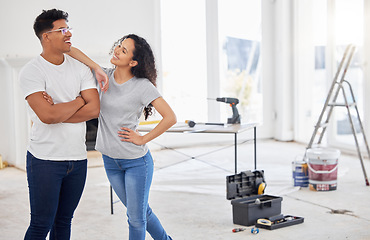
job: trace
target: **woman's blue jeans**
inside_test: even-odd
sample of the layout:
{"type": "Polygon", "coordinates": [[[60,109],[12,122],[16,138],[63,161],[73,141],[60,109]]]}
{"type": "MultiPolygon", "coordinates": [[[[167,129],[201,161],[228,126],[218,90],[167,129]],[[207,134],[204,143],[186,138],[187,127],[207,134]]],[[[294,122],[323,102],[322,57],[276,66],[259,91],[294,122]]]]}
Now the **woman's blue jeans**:
{"type": "Polygon", "coordinates": [[[31,153],[27,152],[27,177],[29,188],[29,195],[31,214],[31,219],[29,227],[25,235],[25,240],[44,240],[50,231],[49,240],[66,240],[70,239],[71,227],[71,221],[75,210],[79,202],[85,185],[87,168],[87,160],[69,161],[53,161],[37,159],[31,153]]]}
{"type": "Polygon", "coordinates": [[[129,240],[145,240],[146,231],[148,231],[154,240],[167,240],[171,239],[164,230],[159,220],[153,212],[148,203],[149,192],[153,174],[153,160],[149,150],[148,153],[141,158],[133,159],[113,159],[103,154],[104,165],[108,178],[112,187],[122,203],[126,206],[129,226],[129,240]]]}

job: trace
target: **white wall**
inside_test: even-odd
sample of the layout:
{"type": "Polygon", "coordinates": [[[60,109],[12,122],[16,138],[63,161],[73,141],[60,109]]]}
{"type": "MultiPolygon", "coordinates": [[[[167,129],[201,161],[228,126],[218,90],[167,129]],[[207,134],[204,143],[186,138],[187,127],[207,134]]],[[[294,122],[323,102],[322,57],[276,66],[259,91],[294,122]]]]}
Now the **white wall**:
{"type": "Polygon", "coordinates": [[[318,119],[312,119],[313,110],[312,101],[307,101],[307,99],[312,99],[312,83],[314,79],[314,72],[311,70],[315,69],[313,58],[315,60],[315,53],[312,48],[306,46],[314,46],[313,18],[315,17],[312,0],[302,0],[294,2],[294,10],[293,14],[294,30],[293,32],[295,37],[294,46],[293,66],[294,78],[294,97],[295,101],[293,101],[294,107],[294,140],[305,143],[308,142],[314,130],[314,125],[318,119]]]}
{"type": "Polygon", "coordinates": [[[145,38],[151,45],[157,57],[157,63],[160,69],[160,16],[159,0],[139,0],[135,1],[123,0],[107,0],[103,1],[91,0],[78,1],[66,0],[61,1],[51,0],[39,0],[35,1],[21,0],[1,2],[0,15],[0,22],[2,22],[0,56],[0,81],[2,90],[0,96],[0,153],[4,160],[21,169],[25,168],[25,154],[28,138],[29,120],[25,112],[25,102],[22,98],[17,81],[17,74],[21,67],[30,59],[41,53],[41,46],[33,31],[33,23],[35,18],[45,9],[57,8],[69,12],[69,24],[73,29],[72,44],[80,48],[92,57],[101,62],[107,62],[109,50],[115,41],[124,35],[130,33],[135,33],[145,38]]]}
{"type": "Polygon", "coordinates": [[[22,0],[16,0],[14,1],[7,1],[1,4],[0,13],[0,18],[2,23],[1,38],[2,46],[0,49],[0,57],[32,57],[41,52],[41,47],[33,31],[33,23],[37,15],[41,13],[43,9],[48,9],[55,8],[63,10],[69,13],[69,24],[73,29],[72,43],[76,46],[80,46],[87,52],[92,55],[103,55],[107,54],[114,41],[128,33],[135,33],[140,35],[147,39],[149,43],[155,43],[157,35],[156,35],[158,23],[157,15],[158,1],[148,0],[128,1],[130,0],[107,0],[103,1],[93,0],[84,0],[80,1],[66,0],[61,1],[51,0],[38,0],[34,1],[22,0]]]}
{"type": "Polygon", "coordinates": [[[2,156],[4,161],[7,161],[13,165],[24,168],[24,162],[30,123],[26,110],[24,101],[17,80],[18,73],[21,68],[26,62],[26,58],[19,58],[15,60],[9,59],[0,59],[0,71],[2,91],[0,95],[0,110],[1,114],[0,123],[0,131],[1,135],[0,142],[0,153],[2,156]]]}
{"type": "Polygon", "coordinates": [[[293,126],[293,83],[294,85],[293,76],[293,16],[292,1],[284,0],[275,1],[275,69],[275,106],[276,111],[275,134],[275,138],[279,140],[286,141],[293,140],[294,127],[293,126]]]}
{"type": "Polygon", "coordinates": [[[263,94],[263,106],[264,110],[262,131],[258,136],[271,137],[283,141],[289,141],[293,140],[294,134],[294,111],[293,106],[294,98],[293,89],[294,83],[293,68],[294,64],[293,60],[293,52],[294,48],[293,33],[294,24],[293,19],[293,0],[271,0],[269,1],[262,1],[262,62],[263,94]]]}
{"type": "MultiPolygon", "coordinates": [[[[367,81],[366,82],[365,80],[363,92],[364,91],[363,97],[364,95],[364,102],[369,103],[370,103],[370,94],[368,94],[370,91],[370,81],[367,80],[370,78],[370,64],[368,56],[369,56],[370,56],[370,33],[369,35],[370,29],[370,2],[368,1],[364,1],[364,14],[365,18],[364,23],[364,56],[367,56],[364,60],[365,61],[364,66],[364,77],[367,81]]],[[[364,119],[360,119],[363,121],[363,126],[365,129],[367,140],[369,145],[370,141],[370,111],[364,111],[365,115],[364,114],[364,119]]]]}
{"type": "Polygon", "coordinates": [[[275,130],[274,123],[276,119],[275,108],[274,104],[276,96],[274,89],[276,89],[275,82],[275,41],[274,41],[276,32],[275,31],[274,23],[276,15],[275,12],[275,1],[262,1],[262,37],[261,48],[262,62],[263,104],[263,122],[262,127],[258,129],[258,136],[261,136],[265,138],[269,138],[273,137],[275,133],[274,128],[275,130]]]}

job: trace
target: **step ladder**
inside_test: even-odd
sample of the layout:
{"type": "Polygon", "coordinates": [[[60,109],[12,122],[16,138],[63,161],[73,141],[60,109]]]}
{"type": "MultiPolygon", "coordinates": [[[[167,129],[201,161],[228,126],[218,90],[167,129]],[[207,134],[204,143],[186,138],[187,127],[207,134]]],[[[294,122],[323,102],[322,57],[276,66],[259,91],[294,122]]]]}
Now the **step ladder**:
{"type": "Polygon", "coordinates": [[[364,143],[365,144],[368,156],[370,157],[370,152],[366,138],[363,126],[361,121],[354,94],[351,85],[348,81],[344,79],[348,68],[352,60],[356,47],[353,45],[348,45],[345,51],[334,78],[327,97],[324,106],[320,115],[309,143],[306,149],[310,149],[314,143],[316,137],[319,135],[319,138],[317,144],[320,145],[324,135],[334,108],[335,107],[346,107],[347,111],[358,154],[361,164],[366,184],[366,186],[369,186],[369,182],[367,176],[363,160],[363,155],[360,148],[356,131],[354,124],[354,120],[351,114],[351,109],[355,109],[360,129],[359,130],[363,137],[364,143]],[[342,92],[344,101],[343,103],[338,103],[337,99],[340,92],[342,92]],[[348,93],[348,89],[346,94],[345,86],[348,85],[349,92],[351,99],[347,99],[348,93]],[[321,130],[321,133],[318,132],[321,130]]]}

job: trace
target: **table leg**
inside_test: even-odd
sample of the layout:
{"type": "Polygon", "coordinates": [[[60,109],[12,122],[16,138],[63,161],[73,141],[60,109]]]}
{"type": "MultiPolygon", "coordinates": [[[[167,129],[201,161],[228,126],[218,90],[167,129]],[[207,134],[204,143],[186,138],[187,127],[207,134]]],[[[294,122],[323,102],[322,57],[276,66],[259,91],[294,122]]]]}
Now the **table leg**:
{"type": "Polygon", "coordinates": [[[237,133],[234,133],[234,143],[235,153],[234,151],[235,157],[235,174],[237,174],[237,133]]]}
{"type": "Polygon", "coordinates": [[[111,214],[113,214],[113,194],[112,187],[110,184],[110,200],[111,214]]]}
{"type": "Polygon", "coordinates": [[[254,127],[254,168],[256,171],[257,167],[257,163],[256,150],[256,127],[254,127]]]}

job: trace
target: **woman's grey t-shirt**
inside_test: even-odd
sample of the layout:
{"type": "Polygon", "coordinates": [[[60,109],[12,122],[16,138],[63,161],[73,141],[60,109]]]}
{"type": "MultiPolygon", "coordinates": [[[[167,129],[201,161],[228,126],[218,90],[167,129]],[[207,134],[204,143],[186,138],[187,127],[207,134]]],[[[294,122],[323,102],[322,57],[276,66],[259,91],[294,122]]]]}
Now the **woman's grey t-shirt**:
{"type": "Polygon", "coordinates": [[[121,141],[121,138],[117,135],[121,127],[126,127],[136,131],[139,124],[139,120],[145,106],[147,106],[154,100],[161,96],[156,87],[146,78],[138,78],[134,77],[123,84],[118,84],[114,78],[114,69],[103,69],[109,77],[109,89],[104,93],[100,91],[100,108],[99,123],[96,144],[96,150],[112,158],[127,159],[133,159],[142,157],[147,153],[148,149],[147,145],[137,145],[133,143],[121,141]]]}

